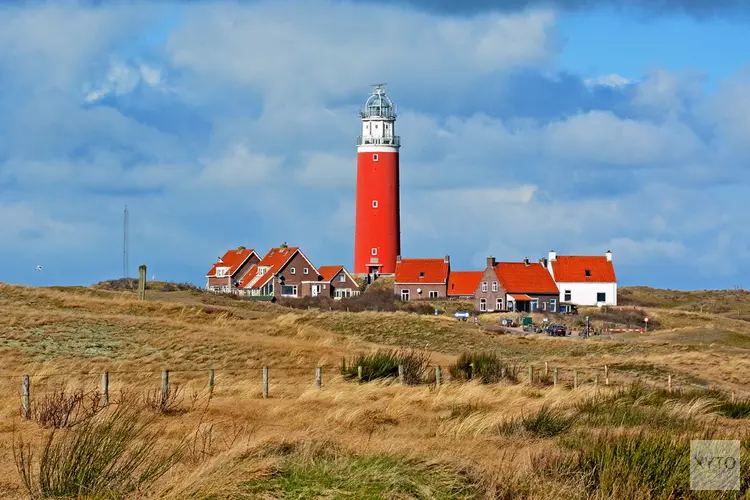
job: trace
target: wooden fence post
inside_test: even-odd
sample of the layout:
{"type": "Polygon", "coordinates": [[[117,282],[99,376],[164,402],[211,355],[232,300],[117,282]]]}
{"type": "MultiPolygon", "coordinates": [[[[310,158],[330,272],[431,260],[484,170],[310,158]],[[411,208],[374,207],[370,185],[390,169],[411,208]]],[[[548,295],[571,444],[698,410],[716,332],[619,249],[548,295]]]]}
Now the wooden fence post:
{"type": "Polygon", "coordinates": [[[548,362],[545,361],[544,366],[544,374],[546,378],[548,375],[548,362]]]}
{"type": "Polygon", "coordinates": [[[322,368],[320,367],[316,367],[315,374],[315,379],[316,389],[320,389],[322,385],[322,368]]]}
{"type": "Polygon", "coordinates": [[[529,384],[533,384],[533,366],[531,365],[529,365],[528,370],[528,376],[529,384]]]}
{"type": "Polygon", "coordinates": [[[209,370],[208,377],[208,387],[209,393],[212,393],[214,389],[215,383],[215,373],[214,368],[210,368],[209,370]]]}
{"type": "Polygon", "coordinates": [[[268,398],[269,388],[269,386],[268,367],[263,367],[262,372],[262,391],[263,397],[264,399],[268,398]]]}
{"type": "Polygon", "coordinates": [[[574,389],[578,387],[578,375],[577,370],[574,370],[573,375],[573,385],[574,389]]]}
{"type": "Polygon", "coordinates": [[[668,375],[667,388],[670,393],[672,392],[672,374],[668,375]]]}
{"type": "Polygon", "coordinates": [[[358,367],[358,380],[361,381],[363,380],[363,368],[360,364],[358,367]]]}
{"type": "Polygon", "coordinates": [[[139,268],[138,294],[138,300],[145,300],[145,290],[146,284],[147,266],[142,264],[139,268]]]}
{"type": "Polygon", "coordinates": [[[21,409],[22,417],[27,420],[31,418],[30,397],[30,380],[28,375],[23,375],[22,380],[22,394],[21,409]]]}
{"type": "Polygon", "coordinates": [[[594,382],[595,387],[598,387],[599,383],[599,374],[595,375],[594,382]]]}
{"type": "Polygon", "coordinates": [[[437,389],[441,386],[442,382],[442,370],[441,366],[436,366],[435,368],[436,384],[437,389]]]}
{"type": "Polygon", "coordinates": [[[558,383],[558,369],[556,366],[553,370],[553,386],[556,387],[557,387],[558,383]]]}
{"type": "Polygon", "coordinates": [[[101,388],[102,400],[101,402],[102,406],[107,407],[109,404],[109,376],[108,372],[103,372],[101,379],[101,388]]]}
{"type": "Polygon", "coordinates": [[[404,383],[404,366],[400,364],[398,366],[398,377],[399,383],[403,385],[404,383]]]}
{"type": "Polygon", "coordinates": [[[606,386],[610,385],[609,384],[608,367],[607,365],[604,365],[604,375],[605,381],[604,379],[605,385],[606,386]]]}
{"type": "Polygon", "coordinates": [[[162,405],[166,406],[169,399],[169,370],[163,370],[162,373],[161,399],[162,405]]]}

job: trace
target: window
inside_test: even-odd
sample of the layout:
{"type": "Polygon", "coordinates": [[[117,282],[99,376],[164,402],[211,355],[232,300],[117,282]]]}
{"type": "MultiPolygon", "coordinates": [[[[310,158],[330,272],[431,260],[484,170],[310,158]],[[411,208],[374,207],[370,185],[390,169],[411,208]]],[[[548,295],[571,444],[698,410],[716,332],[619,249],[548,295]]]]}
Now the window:
{"type": "Polygon", "coordinates": [[[371,254],[374,256],[377,255],[377,248],[372,248],[371,250],[371,254]]]}
{"type": "Polygon", "coordinates": [[[339,282],[344,282],[346,281],[346,277],[345,274],[342,273],[338,275],[339,282]]]}
{"type": "Polygon", "coordinates": [[[338,298],[348,298],[352,296],[352,292],[351,289],[339,289],[335,290],[335,297],[338,298]]]}
{"type": "Polygon", "coordinates": [[[585,276],[587,277],[591,277],[591,270],[587,269],[585,271],[585,276]]]}
{"type": "Polygon", "coordinates": [[[497,298],[496,301],[496,310],[503,310],[503,299],[501,298],[497,298]]]}
{"type": "Polygon", "coordinates": [[[483,299],[480,299],[480,310],[481,312],[485,312],[487,309],[486,299],[485,298],[481,298],[483,299]]]}
{"type": "Polygon", "coordinates": [[[419,275],[420,278],[424,278],[424,272],[420,272],[419,275]]]}
{"type": "Polygon", "coordinates": [[[292,296],[296,297],[297,295],[297,285],[284,285],[281,289],[281,295],[286,296],[292,296]]]}
{"type": "Polygon", "coordinates": [[[597,302],[606,302],[606,293],[597,293],[597,302]]]}
{"type": "Polygon", "coordinates": [[[531,312],[536,312],[538,309],[538,298],[537,300],[536,298],[532,300],[530,306],[531,304],[531,312]]]}
{"type": "Polygon", "coordinates": [[[225,276],[225,268],[217,268],[216,272],[216,276],[219,277],[221,277],[225,276]]]}
{"type": "Polygon", "coordinates": [[[290,267],[290,274],[292,275],[296,274],[296,270],[293,266],[291,269],[290,267]]]}
{"type": "Polygon", "coordinates": [[[404,301],[409,301],[410,296],[410,292],[409,289],[402,289],[401,292],[401,300],[404,301]]]}
{"type": "Polygon", "coordinates": [[[556,312],[556,307],[557,303],[556,299],[550,299],[549,304],[549,311],[552,312],[556,312]]]}
{"type": "Polygon", "coordinates": [[[492,290],[493,292],[497,292],[498,290],[498,285],[497,281],[493,281],[492,284],[492,290]]]}
{"type": "Polygon", "coordinates": [[[573,299],[572,298],[571,290],[565,290],[564,293],[564,301],[569,302],[573,299]]]}
{"type": "Polygon", "coordinates": [[[485,281],[486,282],[482,282],[481,289],[482,292],[487,292],[488,286],[487,282],[485,281]]]}
{"type": "Polygon", "coordinates": [[[436,291],[429,291],[428,294],[429,298],[434,299],[434,298],[438,298],[438,292],[436,291]]]}
{"type": "Polygon", "coordinates": [[[372,208],[378,208],[378,202],[377,200],[373,200],[372,203],[372,208]]]}
{"type": "Polygon", "coordinates": [[[303,273],[304,275],[308,275],[309,273],[309,268],[305,267],[304,269],[303,267],[303,273]]]}
{"type": "Polygon", "coordinates": [[[379,154],[373,154],[373,161],[377,161],[379,160],[378,155],[379,154]]]}

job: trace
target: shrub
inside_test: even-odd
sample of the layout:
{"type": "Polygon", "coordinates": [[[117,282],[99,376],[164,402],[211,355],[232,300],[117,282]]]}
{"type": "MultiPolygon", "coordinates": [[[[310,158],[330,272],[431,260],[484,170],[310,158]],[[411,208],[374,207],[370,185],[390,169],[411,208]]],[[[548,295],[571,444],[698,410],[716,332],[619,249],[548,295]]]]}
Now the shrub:
{"type": "Polygon", "coordinates": [[[50,428],[64,428],[76,425],[90,418],[99,411],[101,398],[98,392],[85,394],[83,390],[67,391],[63,385],[49,393],[44,394],[38,402],[34,402],[32,409],[32,417],[41,427],[50,428]]]}
{"type": "Polygon", "coordinates": [[[335,300],[324,296],[293,298],[281,298],[278,303],[283,306],[296,309],[305,309],[312,308],[326,310],[347,311],[351,312],[374,311],[392,312],[401,311],[412,312],[420,314],[434,314],[434,307],[427,302],[417,301],[403,302],[392,290],[378,289],[370,289],[357,296],[339,300],[335,300]]]}
{"type": "Polygon", "coordinates": [[[430,361],[429,353],[409,349],[393,350],[381,349],[374,353],[360,355],[342,364],[341,373],[345,378],[350,380],[358,378],[358,367],[362,366],[362,381],[369,381],[381,378],[398,377],[398,366],[402,364],[404,372],[404,383],[414,385],[422,383],[430,361]]]}
{"type": "Polygon", "coordinates": [[[452,378],[459,380],[480,379],[482,383],[488,384],[498,382],[503,379],[509,380],[513,382],[518,382],[518,367],[514,365],[510,365],[501,360],[494,352],[481,352],[477,353],[465,353],[461,354],[455,363],[448,368],[452,378]]]}
{"type": "MultiPolygon", "coordinates": [[[[644,318],[649,317],[648,327],[649,331],[658,329],[660,325],[658,318],[650,317],[646,311],[633,307],[603,307],[588,314],[591,322],[600,321],[605,323],[618,325],[631,328],[640,328],[644,326],[644,318]]],[[[582,322],[581,326],[585,324],[585,319],[577,318],[582,322]]]]}
{"type": "Polygon", "coordinates": [[[190,404],[189,408],[182,407],[182,403],[184,399],[182,388],[175,384],[174,386],[170,386],[166,394],[159,389],[154,389],[146,392],[144,396],[144,403],[146,407],[155,412],[165,414],[173,414],[180,413],[191,410],[194,406],[199,396],[197,392],[193,391],[189,396],[190,404]]]}
{"type": "Polygon", "coordinates": [[[728,418],[737,419],[750,419],[750,400],[741,400],[739,401],[725,401],[719,404],[717,409],[719,413],[728,418]]]}
{"type": "Polygon", "coordinates": [[[181,453],[181,446],[164,453],[157,451],[160,431],[153,428],[153,420],[142,418],[139,411],[127,406],[115,406],[74,428],[51,432],[41,445],[40,455],[35,467],[31,446],[19,438],[18,443],[14,440],[14,458],[24,486],[32,498],[105,498],[122,497],[147,487],[164,474],[176,463],[181,453]]]}
{"type": "Polygon", "coordinates": [[[535,437],[544,438],[550,438],[561,434],[571,427],[575,421],[576,417],[568,417],[558,410],[550,407],[545,404],[536,414],[507,422],[501,426],[500,431],[505,434],[511,434],[519,432],[525,432],[535,437]]]}

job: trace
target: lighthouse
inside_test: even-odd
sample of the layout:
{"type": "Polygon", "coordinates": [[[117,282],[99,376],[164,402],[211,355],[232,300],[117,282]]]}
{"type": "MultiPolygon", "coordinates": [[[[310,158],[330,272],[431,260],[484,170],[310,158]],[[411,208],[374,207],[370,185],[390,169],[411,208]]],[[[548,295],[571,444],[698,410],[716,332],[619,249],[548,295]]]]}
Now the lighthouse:
{"type": "Polygon", "coordinates": [[[400,137],[395,134],[396,111],[394,105],[384,89],[384,84],[377,84],[360,112],[362,124],[362,134],[357,139],[357,167],[355,220],[354,269],[355,274],[393,274],[400,249],[399,153],[400,137]]]}

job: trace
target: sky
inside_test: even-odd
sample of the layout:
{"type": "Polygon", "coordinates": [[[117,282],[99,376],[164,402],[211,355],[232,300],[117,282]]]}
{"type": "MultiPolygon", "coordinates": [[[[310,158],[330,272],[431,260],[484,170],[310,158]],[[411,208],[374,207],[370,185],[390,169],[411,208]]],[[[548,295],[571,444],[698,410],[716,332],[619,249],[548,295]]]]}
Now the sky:
{"type": "Polygon", "coordinates": [[[619,284],[679,289],[735,288],[749,285],[750,245],[746,211],[750,180],[750,36],[750,3],[730,0],[588,1],[323,0],[126,2],[102,1],[0,2],[0,281],[30,285],[86,285],[123,275],[123,209],[129,210],[129,276],[136,276],[138,265],[147,264],[149,278],[205,284],[205,273],[224,251],[242,245],[262,253],[282,243],[301,247],[315,265],[352,264],[358,113],[374,83],[383,82],[398,108],[397,132],[401,137],[402,256],[407,257],[450,257],[453,270],[481,270],[488,255],[503,261],[536,260],[554,249],[558,254],[599,255],[612,250],[619,284]]]}

